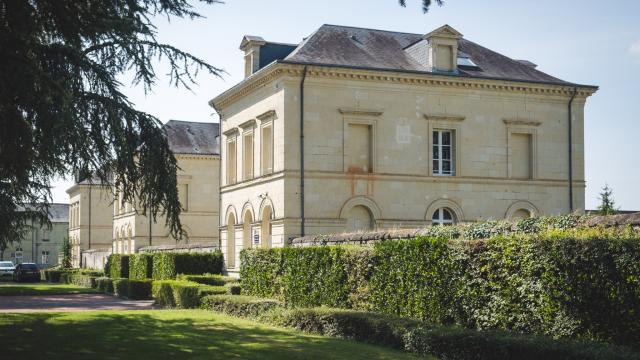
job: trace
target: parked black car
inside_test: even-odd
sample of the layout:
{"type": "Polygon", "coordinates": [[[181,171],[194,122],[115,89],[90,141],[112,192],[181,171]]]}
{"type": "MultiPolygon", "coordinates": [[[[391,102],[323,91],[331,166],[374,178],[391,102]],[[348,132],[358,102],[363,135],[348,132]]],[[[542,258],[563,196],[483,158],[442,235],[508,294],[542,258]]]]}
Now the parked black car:
{"type": "Polygon", "coordinates": [[[31,281],[40,282],[41,278],[40,270],[35,263],[21,263],[16,266],[13,276],[14,281],[19,282],[24,282],[31,281]]]}

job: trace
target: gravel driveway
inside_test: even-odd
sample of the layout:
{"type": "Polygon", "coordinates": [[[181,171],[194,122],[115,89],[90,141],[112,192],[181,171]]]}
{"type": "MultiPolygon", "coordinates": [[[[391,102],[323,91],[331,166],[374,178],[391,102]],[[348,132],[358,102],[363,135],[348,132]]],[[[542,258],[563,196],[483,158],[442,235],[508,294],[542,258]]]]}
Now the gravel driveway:
{"type": "Polygon", "coordinates": [[[112,296],[101,294],[69,294],[67,295],[50,295],[28,296],[0,296],[0,313],[13,312],[59,312],[80,311],[103,310],[145,310],[153,308],[153,300],[143,301],[137,301],[125,300],[112,296]]]}

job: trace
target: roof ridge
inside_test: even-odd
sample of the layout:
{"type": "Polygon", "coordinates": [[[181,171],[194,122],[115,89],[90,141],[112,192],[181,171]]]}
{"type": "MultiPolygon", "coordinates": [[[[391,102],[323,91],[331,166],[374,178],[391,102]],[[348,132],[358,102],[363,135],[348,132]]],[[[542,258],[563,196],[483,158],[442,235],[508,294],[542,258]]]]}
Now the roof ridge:
{"type": "Polygon", "coordinates": [[[347,28],[365,30],[383,32],[399,34],[405,34],[410,35],[423,36],[424,34],[415,33],[409,32],[396,31],[379,29],[370,28],[353,26],[344,25],[328,24],[324,24],[321,26],[331,26],[336,27],[347,28]]]}

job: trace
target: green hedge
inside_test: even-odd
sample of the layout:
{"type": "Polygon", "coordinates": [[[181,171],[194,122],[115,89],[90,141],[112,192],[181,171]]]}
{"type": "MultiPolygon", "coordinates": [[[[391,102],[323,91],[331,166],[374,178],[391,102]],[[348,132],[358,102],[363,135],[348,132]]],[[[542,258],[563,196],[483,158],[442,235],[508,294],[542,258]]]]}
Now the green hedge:
{"type": "Polygon", "coordinates": [[[114,280],[108,277],[99,277],[101,278],[96,278],[96,289],[101,292],[108,294],[113,294],[114,292],[113,281],[114,280]]]}
{"type": "Polygon", "coordinates": [[[129,256],[129,279],[138,280],[151,279],[152,275],[153,255],[146,253],[139,253],[137,254],[133,254],[129,256]]]}
{"type": "Polygon", "coordinates": [[[572,359],[639,359],[640,353],[630,348],[593,343],[559,340],[543,337],[496,331],[479,331],[454,327],[425,327],[424,322],[371,312],[328,308],[286,308],[278,301],[247,296],[214,295],[203,298],[201,304],[202,308],[224,313],[229,315],[256,320],[274,325],[294,328],[302,331],[391,347],[423,355],[430,355],[442,359],[468,360],[473,359],[483,360],[498,359],[545,359],[549,360],[572,359]]]}
{"type": "Polygon", "coordinates": [[[179,274],[221,274],[223,269],[223,259],[221,251],[217,251],[209,253],[183,253],[163,252],[153,253],[153,266],[152,277],[159,280],[170,279],[174,279],[179,274]]]}
{"type": "Polygon", "coordinates": [[[127,298],[134,300],[146,300],[152,298],[152,280],[138,280],[128,279],[128,293],[127,298]]]}
{"type": "Polygon", "coordinates": [[[112,278],[129,278],[129,255],[117,254],[111,254],[108,258],[107,262],[105,265],[105,274],[112,278]]]}
{"type": "Polygon", "coordinates": [[[186,309],[199,307],[201,299],[206,296],[213,295],[226,294],[228,290],[223,286],[215,286],[205,285],[190,281],[172,280],[157,280],[153,282],[152,291],[152,295],[158,305],[165,307],[173,307],[186,309]]]}
{"type": "Polygon", "coordinates": [[[113,279],[113,283],[114,295],[120,297],[128,298],[129,296],[129,279],[123,278],[119,279],[113,279]]]}
{"type": "Polygon", "coordinates": [[[281,303],[275,300],[267,299],[262,299],[253,297],[238,295],[210,295],[201,299],[201,308],[224,313],[230,315],[245,318],[255,318],[268,312],[269,311],[282,306],[281,303]]]}
{"type": "Polygon", "coordinates": [[[216,286],[223,286],[228,283],[238,283],[239,279],[231,277],[215,274],[189,275],[191,274],[179,274],[176,276],[176,280],[190,281],[195,282],[202,284],[216,286]]]}
{"type": "Polygon", "coordinates": [[[226,288],[226,293],[230,295],[240,295],[241,293],[241,286],[239,283],[235,283],[231,282],[233,283],[228,283],[224,285],[225,290],[226,288]]]}
{"type": "Polygon", "coordinates": [[[380,242],[372,248],[343,246],[243,250],[241,257],[242,290],[244,294],[277,299],[293,306],[307,307],[324,306],[367,310],[424,320],[437,324],[455,324],[474,329],[499,329],[569,338],[579,337],[625,344],[640,343],[640,235],[636,230],[612,229],[552,230],[529,234],[524,231],[506,237],[496,236],[487,240],[450,240],[439,238],[420,238],[412,240],[380,242]]]}
{"type": "Polygon", "coordinates": [[[61,277],[65,274],[71,273],[75,271],[75,269],[47,269],[42,272],[45,281],[53,283],[60,283],[61,281],[61,277]]]}

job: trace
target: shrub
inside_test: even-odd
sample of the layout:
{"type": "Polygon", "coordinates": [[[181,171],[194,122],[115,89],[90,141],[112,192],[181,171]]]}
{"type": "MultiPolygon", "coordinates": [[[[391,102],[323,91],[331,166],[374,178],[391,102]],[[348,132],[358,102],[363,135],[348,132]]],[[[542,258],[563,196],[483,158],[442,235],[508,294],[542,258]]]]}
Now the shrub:
{"type": "Polygon", "coordinates": [[[176,306],[175,300],[173,294],[172,283],[176,281],[173,280],[162,280],[158,281],[153,281],[152,286],[152,296],[156,304],[162,307],[167,307],[171,308],[176,306]]]}
{"type": "Polygon", "coordinates": [[[559,340],[552,340],[548,338],[535,336],[493,331],[483,332],[452,327],[440,328],[418,328],[408,331],[404,338],[405,350],[422,355],[433,355],[440,359],[455,359],[500,360],[515,359],[530,360],[544,359],[553,360],[624,359],[638,359],[640,355],[631,349],[618,346],[607,346],[602,344],[559,340]]]}
{"type": "Polygon", "coordinates": [[[373,247],[337,246],[243,250],[241,254],[241,273],[243,294],[278,299],[290,306],[307,307],[324,306],[368,310],[422,320],[441,325],[454,324],[478,330],[500,329],[563,338],[583,338],[625,344],[640,343],[640,233],[630,228],[559,230],[539,230],[550,227],[547,222],[519,222],[519,229],[506,236],[500,234],[499,225],[478,226],[474,231],[496,234],[488,240],[450,240],[443,237],[420,237],[416,239],[380,242],[373,247]]]}
{"type": "Polygon", "coordinates": [[[130,254],[129,261],[129,279],[140,280],[148,279],[152,278],[153,255],[148,253],[130,254]]]}
{"type": "Polygon", "coordinates": [[[109,294],[113,294],[114,292],[113,281],[114,280],[108,277],[99,277],[101,278],[96,278],[96,289],[101,292],[109,294]]]}
{"type": "Polygon", "coordinates": [[[237,283],[239,280],[235,278],[216,274],[190,275],[192,274],[179,274],[176,276],[176,280],[190,281],[195,282],[202,284],[216,286],[223,286],[228,283],[237,283]]]}
{"type": "Polygon", "coordinates": [[[84,269],[74,269],[74,273],[91,276],[96,277],[101,277],[105,276],[104,271],[97,270],[93,269],[86,269],[82,268],[84,269]]]}
{"type": "MultiPolygon", "coordinates": [[[[64,274],[72,273],[75,269],[48,269],[43,271],[45,281],[53,283],[58,283],[62,282],[61,278],[64,274]]],[[[67,279],[65,274],[65,279],[66,280],[67,279]]]]}
{"type": "Polygon", "coordinates": [[[230,315],[245,318],[255,318],[266,313],[268,311],[282,306],[281,303],[275,300],[258,298],[254,297],[238,295],[210,295],[201,299],[201,308],[224,313],[230,315]]]}
{"type": "Polygon", "coordinates": [[[128,298],[135,300],[146,300],[152,298],[152,280],[135,280],[129,279],[128,284],[128,298]]]}
{"type": "Polygon", "coordinates": [[[383,345],[399,349],[403,348],[403,337],[407,331],[419,326],[420,322],[412,320],[368,312],[328,308],[304,308],[300,309],[285,309],[269,313],[264,319],[275,325],[295,328],[302,331],[374,344],[383,345]]]}
{"type": "Polygon", "coordinates": [[[225,290],[226,288],[226,293],[230,295],[240,295],[241,293],[241,285],[238,283],[228,283],[224,285],[225,290]]]}
{"type": "Polygon", "coordinates": [[[94,288],[96,287],[96,277],[88,275],[72,273],[67,273],[63,277],[67,283],[85,287],[94,288]]]}
{"type": "Polygon", "coordinates": [[[129,279],[123,278],[120,279],[114,279],[113,282],[114,294],[119,297],[129,298],[129,279]]]}
{"type": "Polygon", "coordinates": [[[159,252],[153,254],[152,277],[159,280],[170,279],[174,279],[177,274],[222,274],[223,261],[222,252],[218,251],[207,253],[187,253],[159,252]]]}
{"type": "Polygon", "coordinates": [[[105,265],[105,274],[112,278],[129,278],[129,255],[115,254],[111,254],[108,258],[107,262],[105,265]]]}

